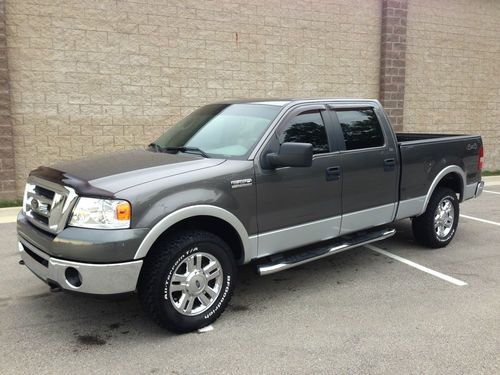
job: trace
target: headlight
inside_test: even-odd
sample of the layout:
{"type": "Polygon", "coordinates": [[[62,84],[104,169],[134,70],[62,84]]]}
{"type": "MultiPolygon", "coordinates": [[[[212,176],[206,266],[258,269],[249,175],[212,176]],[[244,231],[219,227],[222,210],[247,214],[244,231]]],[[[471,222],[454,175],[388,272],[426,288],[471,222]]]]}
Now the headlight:
{"type": "Polygon", "coordinates": [[[131,206],[127,201],[89,198],[80,197],[73,211],[69,225],[71,226],[98,229],[121,229],[130,227],[131,206]]]}

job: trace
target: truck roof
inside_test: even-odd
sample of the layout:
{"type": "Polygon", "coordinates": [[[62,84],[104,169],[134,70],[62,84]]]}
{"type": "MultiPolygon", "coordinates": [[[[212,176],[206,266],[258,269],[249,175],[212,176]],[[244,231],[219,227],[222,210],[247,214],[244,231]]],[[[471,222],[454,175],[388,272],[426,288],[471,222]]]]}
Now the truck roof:
{"type": "Polygon", "coordinates": [[[325,98],[317,97],[311,98],[266,98],[244,99],[232,99],[228,100],[218,101],[215,103],[226,104],[264,104],[278,106],[283,107],[290,104],[323,101],[342,103],[358,103],[375,102],[379,102],[375,99],[346,98],[333,98],[323,97],[325,98]]]}

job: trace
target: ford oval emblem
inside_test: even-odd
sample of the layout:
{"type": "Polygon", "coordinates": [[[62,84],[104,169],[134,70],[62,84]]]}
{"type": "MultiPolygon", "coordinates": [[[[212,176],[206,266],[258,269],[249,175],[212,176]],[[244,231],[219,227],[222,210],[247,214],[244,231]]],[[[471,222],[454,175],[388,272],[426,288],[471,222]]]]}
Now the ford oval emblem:
{"type": "Polygon", "coordinates": [[[39,206],[39,204],[38,200],[34,199],[31,200],[31,205],[32,209],[37,210],[39,206]]]}

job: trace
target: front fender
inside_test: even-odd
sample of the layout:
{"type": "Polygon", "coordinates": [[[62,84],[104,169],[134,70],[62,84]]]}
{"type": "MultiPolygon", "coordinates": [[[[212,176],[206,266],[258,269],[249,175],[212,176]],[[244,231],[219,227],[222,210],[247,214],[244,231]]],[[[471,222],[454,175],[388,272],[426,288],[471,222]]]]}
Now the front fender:
{"type": "Polygon", "coordinates": [[[211,216],[225,221],[235,229],[239,236],[243,245],[244,257],[244,263],[248,263],[249,261],[257,256],[257,236],[249,236],[244,226],[236,216],[230,212],[220,207],[209,205],[196,205],[183,208],[171,213],[159,221],[148,233],[140,245],[133,259],[145,258],[155,241],[169,228],[180,221],[193,217],[200,216],[211,216]]]}

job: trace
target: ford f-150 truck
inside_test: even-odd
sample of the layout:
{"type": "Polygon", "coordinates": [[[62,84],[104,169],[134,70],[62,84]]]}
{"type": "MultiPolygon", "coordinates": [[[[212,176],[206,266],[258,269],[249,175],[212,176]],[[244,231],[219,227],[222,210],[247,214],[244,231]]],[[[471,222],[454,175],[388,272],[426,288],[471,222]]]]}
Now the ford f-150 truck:
{"type": "Polygon", "coordinates": [[[395,233],[392,223],[410,217],[415,239],[424,246],[435,248],[447,246],[453,238],[459,221],[459,203],[482,193],[481,169],[484,160],[481,136],[426,134],[395,134],[378,100],[307,99],[303,100],[252,100],[222,102],[203,106],[169,129],[145,149],[132,150],[39,168],[28,174],[23,206],[17,221],[18,245],[23,264],[53,289],[101,295],[137,292],[144,308],[157,323],[174,332],[186,332],[208,325],[217,319],[228,304],[236,284],[238,265],[254,262],[260,275],[267,275],[358,246],[390,237],[395,233]]]}

